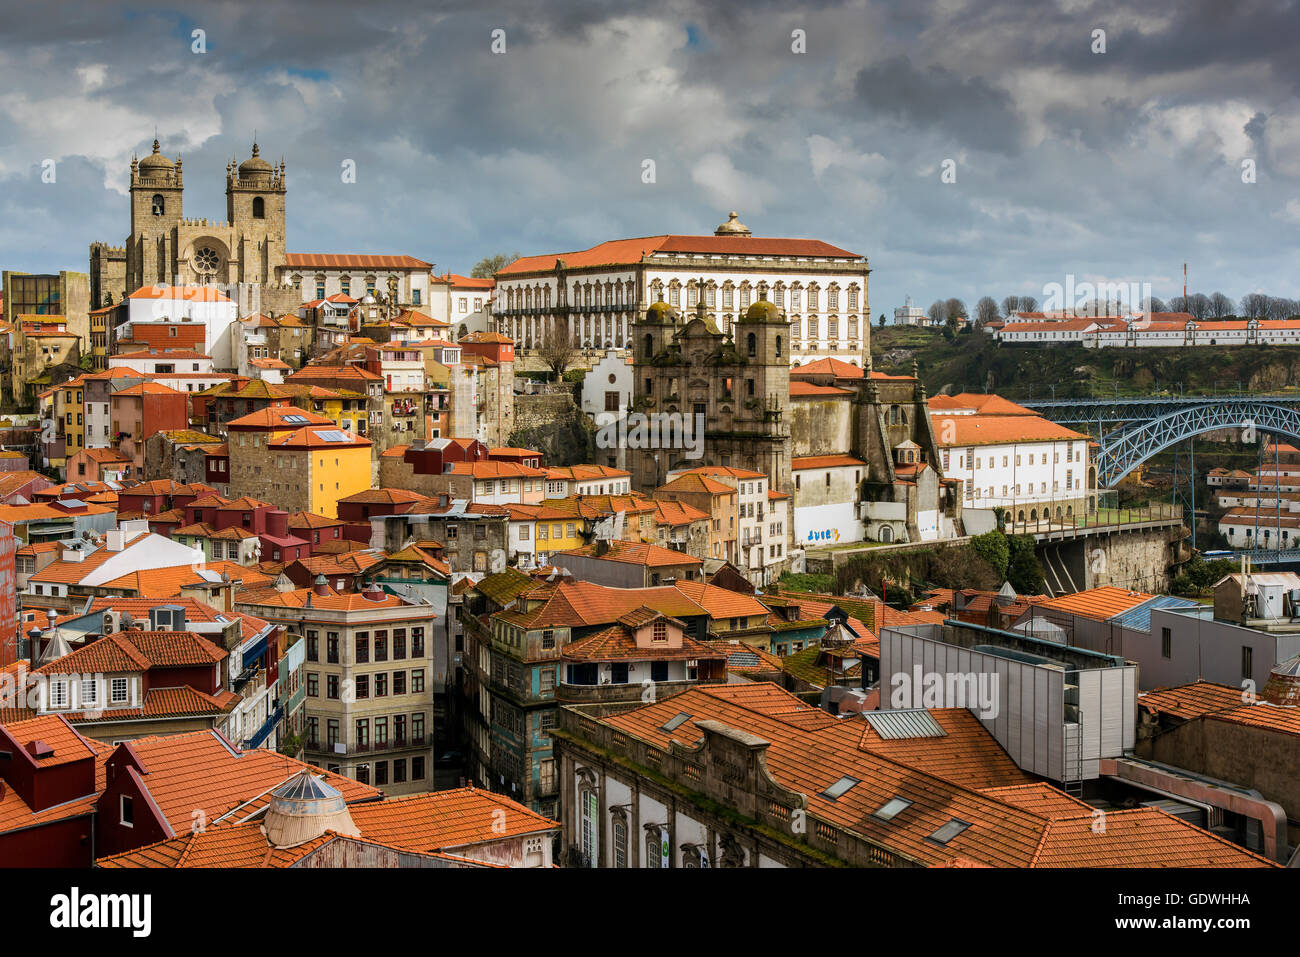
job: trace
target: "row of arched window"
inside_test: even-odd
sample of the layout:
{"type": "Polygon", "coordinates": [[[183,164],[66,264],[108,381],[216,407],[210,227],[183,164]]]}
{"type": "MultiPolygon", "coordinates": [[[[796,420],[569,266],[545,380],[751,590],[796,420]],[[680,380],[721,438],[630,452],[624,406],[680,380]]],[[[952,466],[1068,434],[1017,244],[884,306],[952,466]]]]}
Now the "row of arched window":
{"type": "MultiPolygon", "coordinates": [[[[752,303],[752,297],[756,292],[758,301],[766,300],[792,312],[822,312],[823,290],[817,282],[804,285],[800,280],[789,284],[778,282],[770,286],[765,281],[752,285],[747,281],[736,284],[729,280],[720,285],[712,280],[704,284],[703,291],[705,306],[716,307],[720,297],[722,309],[740,308],[747,309],[752,303]]],[[[698,305],[700,295],[699,282],[693,280],[683,283],[675,279],[666,284],[656,279],[651,285],[651,298],[655,301],[665,301],[674,306],[682,306],[682,290],[685,289],[685,306],[689,308],[698,305]]],[[[859,287],[855,282],[846,288],[841,288],[838,283],[832,283],[824,290],[826,311],[838,311],[842,305],[850,312],[859,309],[859,287]]]]}

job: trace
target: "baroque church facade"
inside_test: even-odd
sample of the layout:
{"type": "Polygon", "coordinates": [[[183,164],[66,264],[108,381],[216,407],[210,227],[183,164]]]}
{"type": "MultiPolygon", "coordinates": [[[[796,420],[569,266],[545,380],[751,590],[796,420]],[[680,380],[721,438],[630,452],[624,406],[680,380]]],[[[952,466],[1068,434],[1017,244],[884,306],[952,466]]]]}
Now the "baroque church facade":
{"type": "Polygon", "coordinates": [[[141,286],[216,284],[245,288],[277,285],[286,263],[286,171],[283,159],[276,166],[264,159],[255,143],[250,157],[237,165],[233,158],[226,168],[226,217],[224,221],[185,217],[183,163],[163,155],[156,139],[150,156],[132,160],[130,178],[130,235],[122,248],[93,243],[90,253],[91,297],[95,308],[116,303],[141,286]]]}

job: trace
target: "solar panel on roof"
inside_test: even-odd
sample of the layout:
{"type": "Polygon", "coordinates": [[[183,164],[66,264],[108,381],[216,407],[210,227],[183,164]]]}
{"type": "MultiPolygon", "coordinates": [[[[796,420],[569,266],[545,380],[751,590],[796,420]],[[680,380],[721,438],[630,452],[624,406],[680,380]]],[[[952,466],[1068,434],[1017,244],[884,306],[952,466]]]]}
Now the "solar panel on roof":
{"type": "Polygon", "coordinates": [[[339,430],[318,430],[313,432],[321,441],[332,442],[344,442],[348,441],[348,436],[343,432],[339,430]]]}
{"type": "Polygon", "coordinates": [[[886,739],[903,739],[923,737],[946,737],[946,733],[929,712],[923,709],[916,710],[897,710],[874,712],[863,715],[880,737],[886,739]]]}
{"type": "Polygon", "coordinates": [[[287,415],[283,417],[283,422],[294,424],[306,424],[308,420],[305,416],[293,414],[295,415],[287,415]]]}
{"type": "Polygon", "coordinates": [[[661,727],[662,730],[671,732],[691,718],[691,715],[686,713],[678,713],[661,727]]]}

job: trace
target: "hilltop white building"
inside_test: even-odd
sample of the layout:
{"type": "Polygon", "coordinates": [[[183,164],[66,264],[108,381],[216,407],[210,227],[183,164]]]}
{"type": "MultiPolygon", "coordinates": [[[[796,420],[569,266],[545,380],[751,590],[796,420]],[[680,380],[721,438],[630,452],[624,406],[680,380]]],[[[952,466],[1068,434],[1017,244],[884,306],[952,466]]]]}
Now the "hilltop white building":
{"type": "Polygon", "coordinates": [[[525,351],[537,348],[549,329],[565,328],[579,348],[629,350],[631,326],[653,302],[664,301],[685,311],[693,310],[702,296],[710,319],[726,334],[754,301],[767,300],[776,303],[790,318],[790,363],[795,366],[827,356],[862,367],[869,349],[868,263],[865,257],[819,240],[754,237],[734,214],[710,236],[663,235],[608,241],[582,251],[523,257],[498,272],[492,308],[498,332],[511,337],[525,351]]]}
{"type": "Polygon", "coordinates": [[[1092,489],[1095,484],[1089,453],[1089,437],[1052,422],[1023,407],[995,395],[961,394],[953,396],[934,396],[929,401],[931,422],[945,477],[964,481],[964,509],[1006,509],[1013,524],[1053,520],[1071,521],[1095,507],[1092,489]]]}

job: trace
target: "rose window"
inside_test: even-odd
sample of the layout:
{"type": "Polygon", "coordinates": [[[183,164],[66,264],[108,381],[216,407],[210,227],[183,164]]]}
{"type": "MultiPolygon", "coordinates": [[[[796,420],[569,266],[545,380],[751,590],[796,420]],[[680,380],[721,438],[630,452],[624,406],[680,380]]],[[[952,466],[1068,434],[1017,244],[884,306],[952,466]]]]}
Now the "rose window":
{"type": "Polygon", "coordinates": [[[218,254],[210,247],[204,247],[196,251],[195,257],[195,261],[200,270],[204,272],[214,272],[219,262],[218,254]]]}

